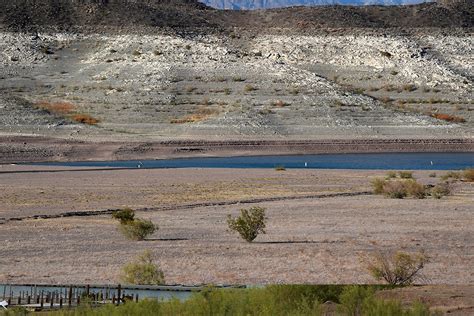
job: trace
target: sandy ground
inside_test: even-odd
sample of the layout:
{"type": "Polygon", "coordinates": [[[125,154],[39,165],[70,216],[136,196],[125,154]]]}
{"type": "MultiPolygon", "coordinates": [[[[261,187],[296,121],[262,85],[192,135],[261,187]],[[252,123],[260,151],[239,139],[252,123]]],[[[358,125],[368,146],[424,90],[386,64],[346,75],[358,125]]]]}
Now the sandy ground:
{"type": "MultiPolygon", "coordinates": [[[[291,170],[283,172],[272,170],[228,170],[183,169],[179,170],[140,170],[51,173],[4,174],[0,176],[2,206],[1,213],[3,217],[82,209],[96,209],[125,206],[138,207],[145,206],[176,205],[176,210],[139,212],[140,217],[149,218],[161,227],[149,240],[138,242],[126,240],[117,230],[117,224],[108,216],[75,217],[44,220],[10,221],[0,226],[0,238],[3,244],[0,262],[0,282],[84,283],[119,282],[120,268],[145,249],[151,248],[164,272],[168,283],[198,284],[203,283],[236,283],[243,284],[288,283],[365,283],[374,281],[364,269],[363,258],[378,251],[402,250],[409,251],[425,250],[432,259],[423,271],[429,284],[472,284],[474,280],[473,218],[474,186],[468,183],[458,183],[453,196],[440,200],[393,200],[371,195],[317,199],[304,199],[258,203],[267,209],[267,234],[259,236],[254,244],[243,242],[238,236],[227,231],[225,217],[253,204],[180,209],[179,204],[200,201],[232,200],[253,197],[293,196],[313,192],[359,191],[367,188],[371,178],[385,172],[371,171],[291,170]]],[[[415,176],[425,183],[436,182],[438,178],[427,177],[430,172],[416,172],[415,176]]]]}

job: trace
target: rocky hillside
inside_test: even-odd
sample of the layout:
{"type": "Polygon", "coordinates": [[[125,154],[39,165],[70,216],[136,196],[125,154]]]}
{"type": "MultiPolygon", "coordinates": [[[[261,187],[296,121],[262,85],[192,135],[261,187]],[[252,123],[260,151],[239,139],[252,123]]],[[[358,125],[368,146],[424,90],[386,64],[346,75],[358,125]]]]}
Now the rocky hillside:
{"type": "Polygon", "coordinates": [[[107,26],[132,28],[139,26],[164,27],[178,27],[182,26],[193,27],[212,26],[205,16],[204,12],[208,7],[193,0],[181,0],[177,1],[165,0],[148,1],[144,0],[34,0],[27,1],[23,0],[16,1],[0,0],[0,22],[5,28],[16,30],[32,30],[43,27],[59,27],[66,30],[76,26],[107,26]]]}
{"type": "MultiPolygon", "coordinates": [[[[373,28],[398,27],[472,27],[474,24],[472,3],[465,0],[444,0],[439,3],[428,3],[406,6],[367,6],[363,7],[351,6],[329,6],[284,8],[268,10],[248,11],[214,10],[195,0],[87,0],[22,0],[16,1],[0,0],[0,28],[18,31],[32,31],[45,28],[67,30],[103,27],[118,29],[125,32],[131,32],[137,29],[154,27],[191,28],[208,28],[214,30],[220,30],[237,28],[248,28],[258,31],[263,31],[273,28],[284,28],[307,32],[325,27],[336,28],[368,27],[373,28]]],[[[217,1],[213,5],[226,6],[227,1],[217,1]]],[[[270,6],[273,1],[252,2],[270,6]]]]}

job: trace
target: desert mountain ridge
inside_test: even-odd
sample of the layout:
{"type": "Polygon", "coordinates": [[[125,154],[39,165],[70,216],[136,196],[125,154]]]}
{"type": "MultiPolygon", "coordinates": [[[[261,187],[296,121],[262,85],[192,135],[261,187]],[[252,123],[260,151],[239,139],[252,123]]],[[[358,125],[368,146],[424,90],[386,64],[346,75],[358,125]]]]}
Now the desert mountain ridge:
{"type": "MultiPolygon", "coordinates": [[[[141,27],[199,28],[206,27],[216,30],[231,29],[236,27],[253,29],[261,31],[271,28],[286,28],[309,31],[319,28],[351,28],[358,27],[367,28],[420,27],[470,27],[474,26],[473,15],[473,6],[466,0],[446,0],[435,3],[425,3],[403,6],[348,6],[332,5],[309,7],[298,7],[251,11],[216,10],[196,0],[48,0],[44,1],[34,0],[22,0],[18,1],[0,0],[0,29],[24,31],[46,28],[68,29],[101,26],[120,28],[125,31],[132,31],[141,27]]],[[[276,3],[279,1],[251,1],[255,4],[276,3]]],[[[238,1],[243,4],[250,1],[238,1]]]]}

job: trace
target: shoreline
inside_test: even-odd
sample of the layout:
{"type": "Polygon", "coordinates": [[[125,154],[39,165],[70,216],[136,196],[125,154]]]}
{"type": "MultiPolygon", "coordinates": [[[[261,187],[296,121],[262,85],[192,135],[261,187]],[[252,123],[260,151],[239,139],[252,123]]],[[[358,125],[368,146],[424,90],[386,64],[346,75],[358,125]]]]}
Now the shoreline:
{"type": "Polygon", "coordinates": [[[261,156],[276,155],[342,154],[369,153],[385,153],[444,152],[449,153],[474,152],[474,139],[467,138],[433,139],[356,139],[312,140],[232,140],[226,141],[178,140],[139,142],[123,142],[105,141],[93,142],[55,138],[24,136],[0,136],[0,164],[19,163],[53,162],[90,161],[152,160],[176,158],[209,157],[261,156]]]}

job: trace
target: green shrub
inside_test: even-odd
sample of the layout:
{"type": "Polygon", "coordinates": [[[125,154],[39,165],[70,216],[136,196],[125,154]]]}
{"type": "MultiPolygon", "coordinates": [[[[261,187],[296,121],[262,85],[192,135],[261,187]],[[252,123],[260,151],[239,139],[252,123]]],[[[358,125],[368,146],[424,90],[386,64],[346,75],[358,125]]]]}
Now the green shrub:
{"type": "Polygon", "coordinates": [[[165,282],[163,273],[156,264],[153,263],[154,259],[152,254],[150,250],[146,250],[133,262],[128,264],[123,267],[123,272],[122,279],[125,283],[129,284],[146,285],[157,285],[164,284],[165,282]]]}
{"type": "Polygon", "coordinates": [[[415,254],[411,254],[399,251],[391,255],[387,255],[380,253],[372,257],[367,267],[369,271],[376,280],[384,280],[391,285],[411,285],[416,279],[420,278],[420,272],[429,260],[423,251],[415,254]]]}
{"type": "Polygon", "coordinates": [[[413,173],[409,171],[400,171],[399,174],[400,178],[405,179],[412,179],[413,177],[413,173]]]}
{"type": "Polygon", "coordinates": [[[450,183],[445,182],[444,183],[440,183],[433,187],[430,192],[431,196],[432,196],[437,199],[441,199],[442,197],[447,196],[451,194],[451,188],[449,184],[450,183]]]}
{"type": "Polygon", "coordinates": [[[363,315],[362,312],[363,306],[367,299],[372,298],[375,292],[372,288],[368,287],[358,286],[347,286],[341,294],[339,298],[340,304],[341,305],[337,307],[342,315],[363,315]]]}
{"type": "Polygon", "coordinates": [[[150,235],[152,235],[158,228],[152,221],[143,219],[134,219],[133,221],[129,221],[121,224],[120,227],[121,232],[129,239],[138,241],[143,240],[150,235]]]}
{"type": "Polygon", "coordinates": [[[252,242],[258,235],[260,233],[265,234],[265,208],[259,207],[253,207],[249,209],[241,209],[241,216],[234,218],[229,214],[227,222],[230,229],[239,233],[242,238],[248,242],[252,242]]]}
{"type": "Polygon", "coordinates": [[[134,220],[135,215],[135,211],[129,208],[125,208],[117,211],[114,211],[112,215],[113,218],[119,220],[121,224],[123,224],[134,220]]]}
{"type": "Polygon", "coordinates": [[[397,177],[397,173],[394,171],[389,171],[388,173],[387,171],[386,179],[392,179],[397,177]]]}
{"type": "Polygon", "coordinates": [[[131,302],[118,306],[110,304],[97,308],[87,305],[71,310],[67,309],[50,313],[50,315],[79,316],[164,316],[173,315],[192,316],[218,315],[287,316],[291,315],[306,316],[331,315],[350,316],[362,315],[366,316],[427,316],[431,315],[427,306],[417,303],[405,308],[398,302],[381,300],[374,295],[375,290],[382,287],[379,286],[309,285],[274,285],[258,288],[236,289],[222,289],[208,288],[201,292],[193,294],[190,298],[183,301],[176,298],[164,301],[154,300],[143,300],[137,303],[131,302]],[[328,301],[341,302],[340,310],[335,315],[332,309],[326,310],[324,305],[319,303],[328,301]],[[326,299],[326,290],[334,295],[331,299],[326,299]]]}

